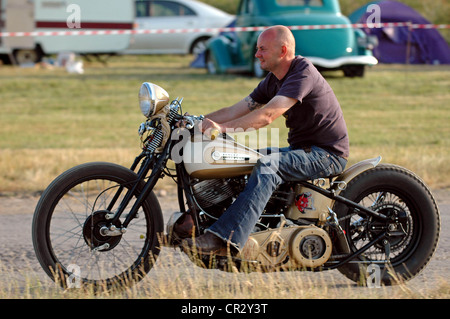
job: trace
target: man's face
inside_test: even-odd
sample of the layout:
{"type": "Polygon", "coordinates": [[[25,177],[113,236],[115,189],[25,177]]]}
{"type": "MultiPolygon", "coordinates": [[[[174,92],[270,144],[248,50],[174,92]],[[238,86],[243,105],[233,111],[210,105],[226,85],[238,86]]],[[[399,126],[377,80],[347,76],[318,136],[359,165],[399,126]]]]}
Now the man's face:
{"type": "Polygon", "coordinates": [[[280,56],[281,49],[278,44],[273,34],[271,33],[263,33],[258,39],[257,47],[257,51],[255,57],[259,59],[262,69],[266,71],[272,71],[278,65],[280,56]]]}

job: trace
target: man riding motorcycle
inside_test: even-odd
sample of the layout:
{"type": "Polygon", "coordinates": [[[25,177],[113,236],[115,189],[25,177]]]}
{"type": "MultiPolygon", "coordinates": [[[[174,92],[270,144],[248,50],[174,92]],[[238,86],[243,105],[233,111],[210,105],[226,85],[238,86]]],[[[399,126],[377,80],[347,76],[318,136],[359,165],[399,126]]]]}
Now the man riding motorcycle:
{"type": "Polygon", "coordinates": [[[290,30],[283,26],[274,26],[263,31],[258,39],[256,56],[260,61],[262,69],[269,71],[268,75],[254,90],[251,94],[233,106],[224,108],[207,115],[201,125],[202,132],[214,130],[221,132],[236,129],[257,129],[267,126],[282,114],[286,119],[286,124],[289,129],[289,147],[276,150],[259,160],[252,173],[244,190],[235,201],[211,227],[202,235],[194,239],[189,238],[183,239],[183,246],[186,253],[197,252],[201,254],[223,256],[227,255],[227,247],[231,248],[231,255],[236,254],[242,249],[272,194],[282,182],[308,180],[338,174],[344,170],[349,154],[349,141],[347,129],[341,108],[331,87],[307,58],[295,55],[295,40],[290,30]]]}

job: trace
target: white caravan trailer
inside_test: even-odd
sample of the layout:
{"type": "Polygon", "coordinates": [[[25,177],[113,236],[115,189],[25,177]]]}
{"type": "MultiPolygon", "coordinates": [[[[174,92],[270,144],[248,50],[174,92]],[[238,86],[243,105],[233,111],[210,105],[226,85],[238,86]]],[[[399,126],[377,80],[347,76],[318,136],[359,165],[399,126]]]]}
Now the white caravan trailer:
{"type": "MultiPolygon", "coordinates": [[[[134,19],[134,0],[4,0],[0,0],[0,32],[80,31],[113,29],[128,30],[133,29],[134,19]]],[[[7,37],[0,37],[0,54],[7,54],[14,57],[17,63],[35,62],[40,60],[43,56],[68,51],[80,54],[114,54],[127,48],[130,43],[131,34],[121,34],[119,35],[84,35],[7,37]]]]}

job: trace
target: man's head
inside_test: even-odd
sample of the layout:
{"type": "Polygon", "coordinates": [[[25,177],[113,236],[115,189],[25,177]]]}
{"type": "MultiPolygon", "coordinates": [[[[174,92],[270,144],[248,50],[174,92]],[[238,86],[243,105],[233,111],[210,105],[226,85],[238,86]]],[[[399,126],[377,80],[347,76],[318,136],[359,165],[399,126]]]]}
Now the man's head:
{"type": "Polygon", "coordinates": [[[263,70],[270,71],[275,74],[280,71],[285,70],[287,65],[288,69],[295,56],[295,39],[290,29],[284,26],[278,25],[280,26],[274,26],[267,29],[260,34],[257,44],[257,50],[255,57],[259,59],[263,70]]]}

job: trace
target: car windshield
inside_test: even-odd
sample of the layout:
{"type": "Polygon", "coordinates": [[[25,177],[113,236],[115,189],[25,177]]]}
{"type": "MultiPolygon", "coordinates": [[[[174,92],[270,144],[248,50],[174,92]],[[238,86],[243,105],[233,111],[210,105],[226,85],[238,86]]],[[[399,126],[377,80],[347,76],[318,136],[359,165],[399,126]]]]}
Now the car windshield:
{"type": "Polygon", "coordinates": [[[323,6],[323,1],[321,0],[276,0],[276,3],[280,6],[304,6],[315,7],[319,7],[323,6]]]}

